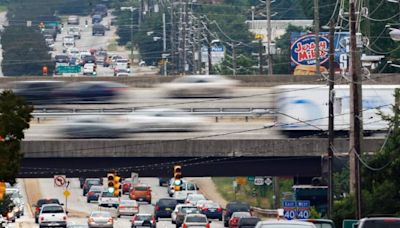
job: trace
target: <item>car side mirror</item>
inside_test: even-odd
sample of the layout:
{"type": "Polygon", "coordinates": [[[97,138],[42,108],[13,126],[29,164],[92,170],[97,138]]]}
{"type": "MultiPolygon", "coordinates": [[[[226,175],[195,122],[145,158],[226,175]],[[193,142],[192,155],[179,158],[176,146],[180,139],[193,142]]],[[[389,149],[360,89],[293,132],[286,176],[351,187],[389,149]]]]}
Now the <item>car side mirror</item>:
{"type": "Polygon", "coordinates": [[[210,221],[209,219],[208,223],[212,223],[211,219],[210,221]]]}
{"type": "Polygon", "coordinates": [[[64,206],[64,204],[62,203],[59,204],[62,206],[64,206]]]}

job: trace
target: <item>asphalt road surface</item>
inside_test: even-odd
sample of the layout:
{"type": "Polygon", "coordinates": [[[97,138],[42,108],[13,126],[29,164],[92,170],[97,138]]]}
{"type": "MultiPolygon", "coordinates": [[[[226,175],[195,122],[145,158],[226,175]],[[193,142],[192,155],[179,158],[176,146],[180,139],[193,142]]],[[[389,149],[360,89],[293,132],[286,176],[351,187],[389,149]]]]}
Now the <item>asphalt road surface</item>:
{"type": "MultiPolygon", "coordinates": [[[[52,179],[41,179],[29,180],[30,185],[25,181],[19,180],[20,183],[25,182],[21,189],[26,201],[26,212],[24,216],[17,220],[17,222],[10,224],[10,228],[16,227],[29,228],[38,227],[38,225],[34,223],[34,220],[29,208],[32,199],[27,199],[25,191],[34,191],[38,197],[43,198],[47,197],[58,198],[67,208],[69,212],[68,223],[79,224],[87,224],[87,215],[96,210],[103,210],[110,211],[114,216],[116,212],[116,209],[98,207],[97,202],[87,203],[86,201],[86,197],[82,196],[82,189],[79,188],[79,183],[78,179],[74,178],[70,180],[70,184],[68,189],[71,194],[66,201],[63,195],[64,189],[59,187],[55,187],[52,179]],[[32,186],[32,182],[37,187],[33,189],[28,188],[32,186]]],[[[167,188],[158,186],[158,178],[141,178],[138,180],[142,183],[150,185],[152,190],[152,204],[140,203],[139,209],[141,213],[148,213],[152,214],[154,210],[154,205],[157,200],[161,198],[168,198],[167,188]]],[[[129,228],[131,216],[123,216],[120,218],[116,218],[114,228],[129,228]]],[[[175,228],[175,225],[171,223],[170,219],[161,219],[157,224],[157,228],[175,228]]],[[[216,220],[212,220],[211,228],[223,228],[223,222],[216,220]]],[[[121,197],[128,199],[128,194],[121,197]]],[[[28,195],[32,196],[32,192],[28,195]]]]}

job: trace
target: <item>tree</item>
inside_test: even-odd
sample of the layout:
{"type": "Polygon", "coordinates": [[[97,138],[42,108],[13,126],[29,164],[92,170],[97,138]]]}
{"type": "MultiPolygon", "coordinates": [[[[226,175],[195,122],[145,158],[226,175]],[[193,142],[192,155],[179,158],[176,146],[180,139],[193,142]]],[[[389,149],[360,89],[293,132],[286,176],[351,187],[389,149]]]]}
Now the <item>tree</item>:
{"type": "Polygon", "coordinates": [[[32,117],[31,112],[33,111],[33,107],[27,104],[23,98],[17,96],[11,91],[5,90],[0,95],[0,135],[1,139],[0,144],[0,165],[0,181],[10,182],[12,184],[16,183],[14,182],[19,170],[21,160],[24,156],[20,152],[20,143],[24,136],[24,130],[29,128],[29,123],[32,117]]]}
{"type": "Polygon", "coordinates": [[[54,64],[49,53],[49,50],[45,42],[42,34],[36,29],[23,26],[7,26],[3,32],[1,41],[3,49],[3,57],[2,66],[3,74],[7,76],[42,75],[42,66],[46,65],[49,70],[49,74],[52,74],[52,71],[54,64]]]}
{"type": "MultiPolygon", "coordinates": [[[[400,205],[391,202],[398,202],[400,199],[400,182],[398,175],[400,172],[400,147],[399,108],[394,105],[392,106],[394,115],[391,115],[380,112],[383,119],[389,123],[390,133],[387,137],[387,141],[383,150],[377,153],[368,163],[368,167],[364,167],[362,174],[363,174],[363,181],[362,183],[363,195],[365,199],[363,207],[366,214],[400,214],[400,205]],[[369,167],[379,168],[377,169],[370,169],[369,167]]],[[[400,99],[400,90],[396,89],[395,95],[396,99],[400,99]]]]}

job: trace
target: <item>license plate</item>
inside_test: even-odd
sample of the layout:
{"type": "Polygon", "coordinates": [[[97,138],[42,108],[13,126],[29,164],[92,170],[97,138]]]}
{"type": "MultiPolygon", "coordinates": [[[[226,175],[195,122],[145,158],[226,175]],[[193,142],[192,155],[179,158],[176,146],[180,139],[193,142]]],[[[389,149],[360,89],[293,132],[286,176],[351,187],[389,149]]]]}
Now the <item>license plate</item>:
{"type": "Polygon", "coordinates": [[[209,209],[210,212],[215,212],[215,209],[209,209]]]}
{"type": "Polygon", "coordinates": [[[113,206],[113,204],[109,203],[108,206],[113,206]]]}
{"type": "Polygon", "coordinates": [[[167,208],[164,210],[168,211],[171,211],[171,208],[167,208]]]}

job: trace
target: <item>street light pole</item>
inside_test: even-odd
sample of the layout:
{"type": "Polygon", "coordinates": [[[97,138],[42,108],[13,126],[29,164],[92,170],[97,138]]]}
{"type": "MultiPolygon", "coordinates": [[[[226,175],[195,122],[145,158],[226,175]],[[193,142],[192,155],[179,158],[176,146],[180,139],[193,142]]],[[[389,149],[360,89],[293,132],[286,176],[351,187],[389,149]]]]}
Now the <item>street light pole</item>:
{"type": "Polygon", "coordinates": [[[135,9],[131,8],[131,27],[130,25],[131,29],[131,45],[130,50],[131,54],[130,52],[131,68],[133,65],[133,60],[134,62],[133,53],[133,35],[134,37],[133,30],[133,20],[134,22],[133,18],[134,14],[133,15],[134,10],[135,9]]]}
{"type": "MultiPolygon", "coordinates": [[[[166,22],[165,13],[162,14],[163,28],[163,54],[164,56],[166,53],[166,22]]],[[[163,68],[164,68],[163,72],[164,76],[167,76],[167,71],[166,58],[163,56],[164,57],[163,60],[163,68]]]]}

